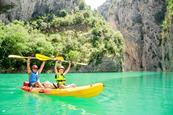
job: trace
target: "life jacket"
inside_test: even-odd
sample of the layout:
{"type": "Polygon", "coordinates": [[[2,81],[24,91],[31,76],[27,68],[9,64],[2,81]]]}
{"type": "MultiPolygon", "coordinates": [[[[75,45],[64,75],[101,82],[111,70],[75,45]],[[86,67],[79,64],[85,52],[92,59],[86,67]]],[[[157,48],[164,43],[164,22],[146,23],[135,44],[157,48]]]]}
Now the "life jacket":
{"type": "Polygon", "coordinates": [[[65,80],[66,82],[65,76],[62,74],[57,74],[56,73],[55,78],[57,85],[65,85],[65,80]]]}
{"type": "Polygon", "coordinates": [[[39,73],[37,71],[36,73],[32,72],[31,73],[29,79],[29,84],[31,85],[33,83],[38,81],[39,77],[39,73]]]}

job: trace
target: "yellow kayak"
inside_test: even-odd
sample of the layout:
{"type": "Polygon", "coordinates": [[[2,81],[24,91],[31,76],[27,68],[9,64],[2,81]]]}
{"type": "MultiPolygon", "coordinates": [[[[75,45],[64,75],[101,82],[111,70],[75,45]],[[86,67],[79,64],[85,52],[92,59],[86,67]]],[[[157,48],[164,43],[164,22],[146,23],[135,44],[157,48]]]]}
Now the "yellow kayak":
{"type": "Polygon", "coordinates": [[[55,89],[45,88],[46,89],[40,88],[36,88],[30,87],[24,83],[23,87],[21,89],[28,92],[36,93],[40,93],[49,95],[64,96],[72,96],[82,98],[88,98],[96,96],[102,92],[103,91],[103,87],[104,87],[103,83],[97,83],[89,85],[76,87],[74,88],[59,89],[55,89]]]}

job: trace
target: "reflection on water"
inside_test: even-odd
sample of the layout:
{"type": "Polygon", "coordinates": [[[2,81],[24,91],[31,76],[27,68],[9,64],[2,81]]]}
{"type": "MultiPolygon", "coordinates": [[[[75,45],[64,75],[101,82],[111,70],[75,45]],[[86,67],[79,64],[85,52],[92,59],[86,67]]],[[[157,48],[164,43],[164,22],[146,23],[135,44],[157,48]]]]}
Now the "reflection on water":
{"type": "Polygon", "coordinates": [[[36,109],[34,109],[33,108],[32,113],[37,113],[44,114],[45,112],[50,113],[55,113],[68,114],[72,115],[75,114],[79,115],[83,114],[86,115],[101,114],[102,106],[95,101],[97,100],[91,99],[86,99],[70,97],[66,97],[48,96],[43,94],[37,95],[39,94],[27,93],[23,93],[23,96],[25,101],[26,106],[25,107],[28,108],[27,105],[29,105],[36,109]],[[43,113],[42,109],[39,109],[40,105],[42,108],[46,108],[43,113]]]}

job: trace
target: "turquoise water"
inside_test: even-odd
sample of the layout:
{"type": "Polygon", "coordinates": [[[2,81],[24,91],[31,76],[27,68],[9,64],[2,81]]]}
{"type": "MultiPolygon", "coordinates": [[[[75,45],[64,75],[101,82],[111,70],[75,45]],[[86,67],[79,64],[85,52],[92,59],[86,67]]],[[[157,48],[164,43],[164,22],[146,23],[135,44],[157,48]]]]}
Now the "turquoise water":
{"type": "MultiPolygon", "coordinates": [[[[28,78],[26,74],[0,74],[0,115],[6,115],[10,114],[19,115],[28,115],[32,114],[37,115],[44,115],[46,114],[51,115],[55,114],[60,115],[173,115],[173,73],[169,73],[139,72],[128,72],[126,73],[71,73],[66,76],[68,83],[74,83],[78,85],[84,85],[93,83],[98,82],[103,82],[105,85],[104,91],[98,96],[93,98],[86,99],[70,97],[63,97],[49,96],[41,94],[38,95],[24,92],[24,91],[19,90],[24,80],[28,78]]],[[[46,80],[54,81],[54,74],[42,74],[40,78],[42,82],[46,80]]]]}

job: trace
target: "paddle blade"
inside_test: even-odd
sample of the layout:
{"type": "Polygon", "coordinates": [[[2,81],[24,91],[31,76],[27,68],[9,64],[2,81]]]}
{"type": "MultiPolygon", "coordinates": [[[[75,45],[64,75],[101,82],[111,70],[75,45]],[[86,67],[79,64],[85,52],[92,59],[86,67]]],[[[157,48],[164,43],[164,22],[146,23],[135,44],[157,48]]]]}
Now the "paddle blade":
{"type": "Polygon", "coordinates": [[[17,55],[9,55],[8,58],[25,58],[25,57],[17,55]]]}
{"type": "Polygon", "coordinates": [[[44,61],[51,60],[51,58],[47,56],[40,54],[36,54],[35,57],[39,60],[44,61]]]}
{"type": "Polygon", "coordinates": [[[64,58],[62,56],[58,56],[53,59],[60,61],[64,61],[64,58]]]}
{"type": "MultiPolygon", "coordinates": [[[[72,62],[73,64],[80,65],[89,65],[85,63],[72,62]]],[[[69,61],[64,61],[66,60],[62,61],[62,62],[69,63],[69,61]]]]}
{"type": "Polygon", "coordinates": [[[25,59],[29,58],[32,59],[37,59],[34,57],[27,57],[16,55],[9,55],[8,58],[12,58],[25,59]]]}
{"type": "Polygon", "coordinates": [[[85,63],[80,63],[76,62],[75,64],[82,65],[89,65],[85,63]]]}

